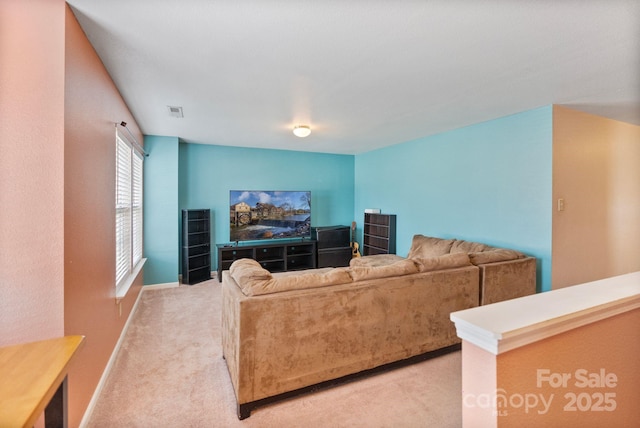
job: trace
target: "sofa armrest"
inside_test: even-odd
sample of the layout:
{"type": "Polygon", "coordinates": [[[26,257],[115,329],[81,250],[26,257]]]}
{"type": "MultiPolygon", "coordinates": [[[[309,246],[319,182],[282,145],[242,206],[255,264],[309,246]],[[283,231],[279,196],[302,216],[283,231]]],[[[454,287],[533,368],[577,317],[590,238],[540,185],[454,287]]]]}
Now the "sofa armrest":
{"type": "Polygon", "coordinates": [[[222,304],[221,337],[223,357],[226,361],[233,388],[237,399],[239,403],[247,400],[243,396],[243,391],[247,390],[247,379],[241,378],[241,367],[250,367],[254,356],[254,344],[252,340],[242,340],[242,333],[241,329],[243,322],[242,318],[248,315],[242,310],[249,298],[242,293],[242,291],[228,271],[222,271],[222,304]]]}
{"type": "Polygon", "coordinates": [[[527,257],[519,259],[478,265],[480,269],[480,305],[486,305],[502,301],[530,295],[536,293],[536,258],[532,257],[527,257]]]}

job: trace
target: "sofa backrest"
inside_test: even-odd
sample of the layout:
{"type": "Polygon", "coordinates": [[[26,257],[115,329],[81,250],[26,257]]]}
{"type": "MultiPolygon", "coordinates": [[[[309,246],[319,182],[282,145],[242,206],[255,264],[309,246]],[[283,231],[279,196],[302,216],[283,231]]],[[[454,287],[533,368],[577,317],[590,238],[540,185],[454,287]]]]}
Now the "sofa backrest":
{"type": "Polygon", "coordinates": [[[336,285],[375,279],[397,277],[426,272],[472,266],[468,255],[463,253],[447,254],[439,257],[410,259],[402,258],[394,259],[385,264],[378,264],[374,255],[355,259],[363,262],[354,264],[349,267],[316,269],[276,273],[272,274],[253,259],[239,259],[232,264],[229,270],[230,275],[238,285],[246,296],[255,296],[286,291],[315,288],[336,285]]]}
{"type": "Polygon", "coordinates": [[[419,234],[413,236],[411,247],[407,257],[411,259],[425,259],[442,256],[448,254],[468,254],[470,261],[475,265],[513,260],[527,257],[526,255],[516,250],[493,247],[485,244],[462,240],[454,239],[446,239],[421,235],[419,234]]]}
{"type": "Polygon", "coordinates": [[[229,273],[242,290],[246,296],[254,296],[292,290],[312,288],[348,283],[352,282],[352,278],[347,268],[340,268],[316,270],[309,270],[301,271],[286,275],[279,276],[275,276],[267,270],[262,267],[258,262],[252,259],[238,259],[230,266],[229,273]]]}

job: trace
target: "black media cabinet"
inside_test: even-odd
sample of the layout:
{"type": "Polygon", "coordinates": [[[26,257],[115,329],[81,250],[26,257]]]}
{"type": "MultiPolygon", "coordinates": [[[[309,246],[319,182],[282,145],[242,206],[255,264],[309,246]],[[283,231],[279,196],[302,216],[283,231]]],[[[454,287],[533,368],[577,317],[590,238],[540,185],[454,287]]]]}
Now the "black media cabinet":
{"type": "Polygon", "coordinates": [[[317,268],[332,267],[345,267],[349,265],[353,252],[351,245],[351,229],[347,226],[326,226],[324,227],[316,227],[312,228],[312,238],[316,240],[317,244],[317,268]]]}
{"type": "Polygon", "coordinates": [[[217,276],[220,283],[222,279],[222,270],[228,270],[234,261],[243,258],[249,258],[258,261],[263,267],[271,272],[276,272],[316,268],[316,241],[312,240],[298,240],[294,241],[285,241],[251,244],[217,244],[218,262],[217,276]]]}

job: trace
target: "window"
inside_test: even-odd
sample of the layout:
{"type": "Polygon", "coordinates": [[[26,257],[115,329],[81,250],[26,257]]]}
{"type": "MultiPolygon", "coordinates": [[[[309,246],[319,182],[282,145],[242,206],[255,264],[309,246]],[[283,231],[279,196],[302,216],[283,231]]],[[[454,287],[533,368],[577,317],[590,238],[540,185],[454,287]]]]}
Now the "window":
{"type": "Polygon", "coordinates": [[[116,190],[115,194],[116,254],[116,297],[124,296],[143,264],[142,254],[143,244],[143,160],[142,155],[137,152],[129,141],[116,131],[116,190]]]}

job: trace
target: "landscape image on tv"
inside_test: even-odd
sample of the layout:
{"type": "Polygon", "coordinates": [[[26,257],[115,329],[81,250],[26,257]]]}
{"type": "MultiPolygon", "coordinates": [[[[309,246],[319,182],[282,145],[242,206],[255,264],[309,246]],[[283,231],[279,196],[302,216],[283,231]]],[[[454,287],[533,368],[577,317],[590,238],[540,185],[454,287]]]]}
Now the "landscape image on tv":
{"type": "Polygon", "coordinates": [[[239,191],[231,190],[230,195],[230,241],[247,241],[254,240],[305,237],[311,237],[311,192],[307,191],[239,191]]]}

